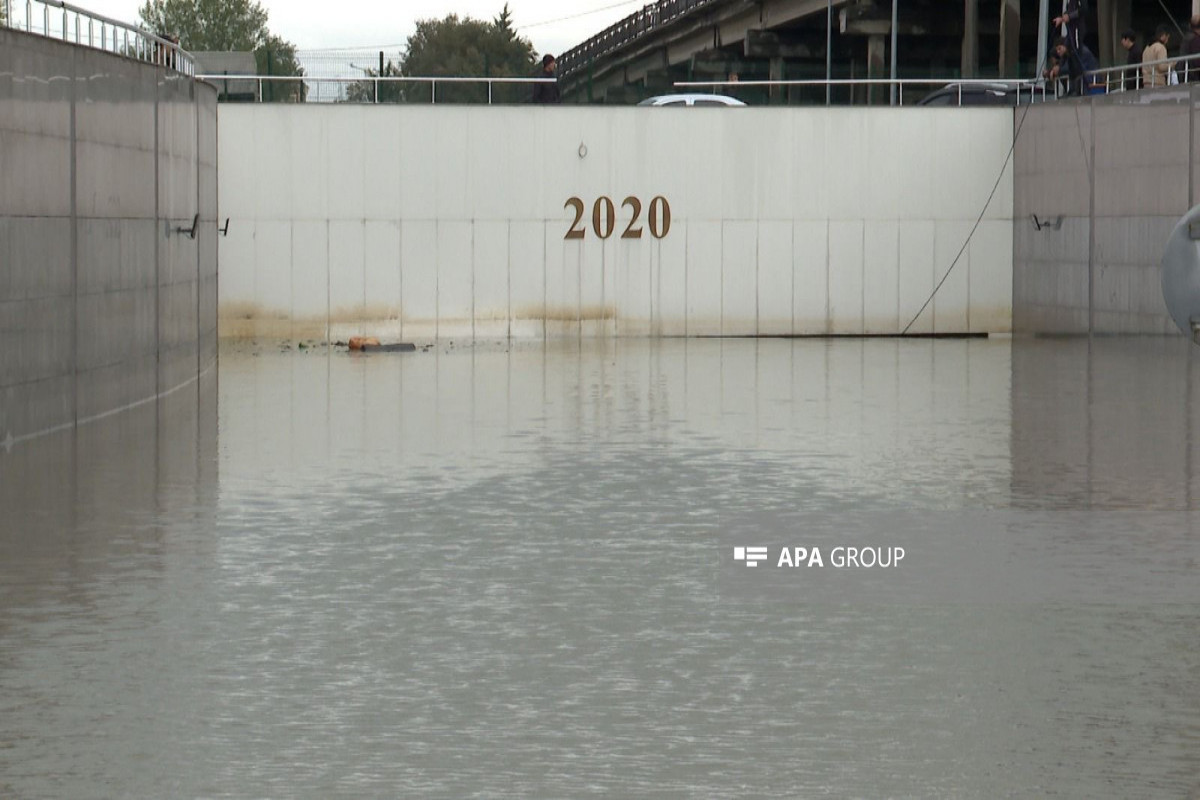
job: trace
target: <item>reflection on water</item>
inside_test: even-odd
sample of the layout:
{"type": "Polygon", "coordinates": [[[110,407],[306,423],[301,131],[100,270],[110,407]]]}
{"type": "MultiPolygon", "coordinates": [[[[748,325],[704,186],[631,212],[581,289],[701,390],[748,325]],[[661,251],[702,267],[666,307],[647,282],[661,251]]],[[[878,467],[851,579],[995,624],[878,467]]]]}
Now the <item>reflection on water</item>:
{"type": "Polygon", "coordinates": [[[15,449],[0,465],[0,797],[137,796],[733,797],[866,796],[1184,797],[1200,788],[1200,660],[1193,605],[846,607],[721,602],[715,587],[720,515],[802,506],[825,510],[1193,509],[1198,357],[1181,341],[850,341],[624,341],[354,358],[343,354],[225,351],[219,380],[152,407],[15,449]]]}

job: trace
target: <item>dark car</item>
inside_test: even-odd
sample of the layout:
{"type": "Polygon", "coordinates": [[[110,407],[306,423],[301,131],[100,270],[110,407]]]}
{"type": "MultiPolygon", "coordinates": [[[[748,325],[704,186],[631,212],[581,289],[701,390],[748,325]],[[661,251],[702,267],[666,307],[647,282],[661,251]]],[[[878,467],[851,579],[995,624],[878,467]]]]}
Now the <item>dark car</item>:
{"type": "MultiPolygon", "coordinates": [[[[1008,84],[996,83],[998,84],[951,84],[931,93],[919,101],[917,105],[928,106],[1014,106],[1020,103],[1020,93],[1016,87],[1008,84]]],[[[1025,93],[1025,101],[1028,102],[1031,96],[1028,89],[1025,93]]]]}

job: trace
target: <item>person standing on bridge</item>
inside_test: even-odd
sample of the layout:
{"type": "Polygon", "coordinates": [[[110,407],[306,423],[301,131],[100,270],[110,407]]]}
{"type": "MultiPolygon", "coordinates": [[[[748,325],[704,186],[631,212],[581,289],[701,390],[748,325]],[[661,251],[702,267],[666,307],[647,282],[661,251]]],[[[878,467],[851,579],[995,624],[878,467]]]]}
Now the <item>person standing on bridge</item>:
{"type": "Polygon", "coordinates": [[[1189,25],[1191,32],[1191,37],[1183,44],[1182,55],[1191,57],[1183,65],[1184,74],[1182,76],[1186,82],[1200,82],[1200,13],[1191,17],[1189,25]]]}
{"type": "Polygon", "coordinates": [[[1061,15],[1054,18],[1053,23],[1055,27],[1062,27],[1061,35],[1067,42],[1069,48],[1074,51],[1078,51],[1086,34],[1086,20],[1085,16],[1088,8],[1087,0],[1063,0],[1063,9],[1061,15]]]}
{"type": "Polygon", "coordinates": [[[1168,51],[1167,46],[1170,39],[1170,29],[1165,25],[1159,25],[1155,34],[1155,40],[1143,51],[1143,87],[1149,88],[1165,86],[1169,83],[1168,75],[1171,65],[1162,62],[1168,58],[1168,51]]]}
{"type": "Polygon", "coordinates": [[[544,54],[542,61],[542,67],[537,77],[554,79],[554,83],[546,82],[538,82],[533,85],[532,102],[542,104],[556,104],[562,102],[555,72],[556,68],[556,62],[554,56],[550,54],[544,54]]]}
{"type": "Polygon", "coordinates": [[[1127,68],[1123,74],[1122,82],[1124,90],[1134,90],[1140,87],[1139,73],[1141,68],[1142,50],[1136,46],[1137,34],[1130,28],[1122,33],[1120,41],[1121,46],[1127,53],[1127,68]]]}

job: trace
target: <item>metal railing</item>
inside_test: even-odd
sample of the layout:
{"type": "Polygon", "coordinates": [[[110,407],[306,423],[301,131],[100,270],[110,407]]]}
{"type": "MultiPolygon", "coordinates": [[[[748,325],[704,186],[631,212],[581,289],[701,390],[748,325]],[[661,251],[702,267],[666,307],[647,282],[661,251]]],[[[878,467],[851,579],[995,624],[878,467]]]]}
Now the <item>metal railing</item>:
{"type": "MultiPolygon", "coordinates": [[[[869,90],[873,88],[886,89],[897,87],[898,105],[904,105],[906,87],[911,105],[939,90],[948,89],[954,105],[965,105],[964,96],[969,97],[975,92],[975,87],[1015,92],[1014,105],[1043,102],[1048,98],[1046,81],[979,79],[822,79],[719,81],[679,81],[672,85],[681,90],[699,89],[733,91],[741,87],[770,88],[774,87],[843,88],[852,91],[860,87],[869,90]]],[[[877,105],[890,105],[890,97],[884,96],[877,105]]],[[[824,104],[832,104],[827,93],[824,104]]]]}
{"type": "Polygon", "coordinates": [[[711,5],[722,0],[661,0],[646,6],[585,41],[584,43],[563,53],[558,60],[562,75],[566,76],[586,65],[589,61],[613,51],[662,26],[700,8],[711,5]]]}
{"type": "Polygon", "coordinates": [[[1093,93],[1113,93],[1173,85],[1172,80],[1176,83],[1187,83],[1200,80],[1200,56],[1181,56],[1133,65],[1118,66],[1085,72],[1086,91],[1093,93]],[[1147,68],[1152,71],[1150,83],[1146,83],[1143,68],[1147,68]]]}
{"type": "MultiPolygon", "coordinates": [[[[409,77],[393,76],[371,77],[327,77],[200,74],[197,79],[215,82],[257,82],[257,101],[263,103],[264,85],[275,83],[290,86],[304,85],[308,89],[302,93],[292,93],[289,99],[294,102],[342,102],[375,104],[379,103],[424,102],[424,89],[428,87],[429,103],[438,103],[438,86],[443,88],[443,102],[462,102],[462,99],[446,98],[447,87],[486,86],[486,101],[482,93],[477,100],[471,98],[465,102],[484,102],[491,104],[504,101],[495,99],[495,86],[531,87],[535,84],[555,83],[554,78],[510,77],[409,77]],[[307,90],[322,86],[333,86],[339,88],[331,98],[324,92],[313,93],[307,90]],[[407,86],[422,90],[419,95],[404,92],[407,86]]],[[[530,98],[524,95],[520,102],[527,102],[530,98]]]]}
{"type": "Polygon", "coordinates": [[[136,26],[88,11],[60,0],[0,0],[3,4],[5,26],[30,33],[100,50],[117,55],[157,64],[190,76],[195,74],[194,58],[177,44],[136,26]]]}

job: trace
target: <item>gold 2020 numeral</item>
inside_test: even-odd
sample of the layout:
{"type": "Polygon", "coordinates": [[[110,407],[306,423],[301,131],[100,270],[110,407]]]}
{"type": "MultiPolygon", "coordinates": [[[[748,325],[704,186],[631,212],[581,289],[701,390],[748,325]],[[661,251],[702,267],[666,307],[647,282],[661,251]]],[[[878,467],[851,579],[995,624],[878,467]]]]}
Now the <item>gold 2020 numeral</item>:
{"type": "MultiPolygon", "coordinates": [[[[592,205],[592,229],[596,236],[603,240],[610,238],[614,232],[616,224],[616,208],[612,199],[601,195],[592,205]]],[[[664,196],[655,196],[648,206],[647,220],[651,236],[661,240],[668,234],[671,226],[671,211],[669,203],[664,196]]],[[[569,197],[563,208],[574,209],[574,219],[564,236],[566,240],[584,239],[587,232],[583,222],[586,208],[584,201],[577,197],[569,197]]],[[[641,239],[643,234],[643,228],[639,223],[643,207],[642,201],[634,196],[628,196],[622,202],[622,208],[629,207],[632,211],[631,219],[621,234],[621,239],[641,239]]]]}

